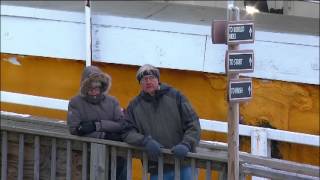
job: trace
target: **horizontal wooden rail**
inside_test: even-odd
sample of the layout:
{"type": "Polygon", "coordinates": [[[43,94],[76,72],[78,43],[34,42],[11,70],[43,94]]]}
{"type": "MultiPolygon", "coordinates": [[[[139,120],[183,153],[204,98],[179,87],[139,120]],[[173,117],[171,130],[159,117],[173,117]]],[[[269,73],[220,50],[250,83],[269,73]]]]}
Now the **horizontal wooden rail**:
{"type": "MultiPolygon", "coordinates": [[[[315,146],[319,147],[320,145],[320,136],[302,133],[293,132],[281,130],[267,128],[250,126],[246,125],[239,125],[239,135],[246,136],[251,136],[252,131],[256,130],[257,129],[265,129],[267,132],[267,138],[270,140],[274,140],[278,141],[285,142],[315,146]]],[[[213,120],[200,119],[200,122],[202,130],[212,131],[216,132],[227,133],[227,124],[228,123],[219,121],[213,120]]]]}
{"type": "Polygon", "coordinates": [[[315,166],[311,165],[298,163],[290,161],[288,161],[277,159],[258,156],[257,156],[242,152],[242,153],[239,154],[239,158],[241,163],[248,163],[267,167],[284,171],[300,174],[300,173],[311,176],[315,176],[319,177],[319,175],[320,171],[319,166],[315,166]]]}
{"type": "Polygon", "coordinates": [[[268,167],[258,165],[254,165],[245,163],[241,165],[240,170],[245,173],[248,174],[266,177],[267,178],[271,178],[274,180],[282,180],[286,179],[291,180],[320,180],[318,179],[320,178],[311,176],[303,175],[296,173],[288,172],[270,168],[268,167]]]}
{"type": "Polygon", "coordinates": [[[1,93],[1,101],[4,102],[18,104],[26,105],[44,108],[59,110],[66,111],[68,107],[68,100],[57,99],[53,98],[37,96],[25,94],[9,92],[4,91],[0,91],[1,93]]]}

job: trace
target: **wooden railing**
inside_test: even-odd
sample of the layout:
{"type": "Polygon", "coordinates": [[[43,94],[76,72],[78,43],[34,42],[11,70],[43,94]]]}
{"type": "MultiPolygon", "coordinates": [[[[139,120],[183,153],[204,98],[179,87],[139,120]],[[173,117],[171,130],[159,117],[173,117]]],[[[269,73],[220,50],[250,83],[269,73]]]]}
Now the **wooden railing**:
{"type": "MultiPolygon", "coordinates": [[[[52,179],[73,179],[94,180],[107,179],[110,168],[110,176],[112,180],[116,178],[116,157],[121,156],[127,158],[127,178],[132,180],[132,158],[142,159],[142,175],[143,179],[148,179],[147,166],[148,168],[148,159],[146,154],[141,148],[129,145],[125,143],[100,139],[75,136],[69,133],[65,123],[61,123],[53,120],[31,116],[1,115],[1,179],[52,179]]],[[[282,160],[256,156],[241,152],[240,155],[240,179],[244,179],[246,175],[251,175],[275,179],[319,179],[319,167],[305,164],[301,164],[282,160]]],[[[184,161],[192,166],[192,177],[197,180],[197,168],[205,169],[206,174],[206,179],[211,179],[212,171],[218,171],[219,175],[219,179],[227,179],[227,146],[217,142],[205,142],[201,141],[196,153],[189,153],[187,157],[184,161]]],[[[175,179],[179,179],[180,164],[181,162],[173,157],[169,149],[162,149],[163,155],[158,159],[159,169],[159,176],[162,177],[163,163],[171,163],[175,165],[175,179]]]]}
{"type": "MultiPolygon", "coordinates": [[[[312,146],[319,148],[320,144],[320,138],[318,135],[314,135],[287,131],[274,129],[266,128],[244,125],[239,125],[239,135],[245,136],[249,136],[251,139],[251,154],[256,155],[267,157],[271,157],[271,140],[282,142],[287,142],[291,143],[307,145],[312,146]]],[[[57,99],[18,93],[8,92],[4,91],[0,91],[1,97],[1,101],[4,102],[37,107],[59,110],[67,111],[68,103],[69,101],[61,99],[57,99]]],[[[212,120],[200,119],[201,129],[207,131],[213,132],[228,133],[227,126],[228,126],[227,122],[212,120]]],[[[256,180],[258,179],[252,178],[256,180]]]]}

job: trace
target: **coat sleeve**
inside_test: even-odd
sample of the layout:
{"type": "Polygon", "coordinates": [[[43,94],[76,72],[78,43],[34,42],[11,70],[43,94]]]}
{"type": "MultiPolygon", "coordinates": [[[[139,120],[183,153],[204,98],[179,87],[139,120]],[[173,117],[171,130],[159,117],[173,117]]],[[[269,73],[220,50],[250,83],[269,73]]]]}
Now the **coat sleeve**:
{"type": "Polygon", "coordinates": [[[77,129],[81,121],[80,111],[79,104],[78,105],[75,101],[75,99],[71,99],[69,102],[68,106],[67,123],[70,133],[74,135],[79,135],[77,129]]]}
{"type": "Polygon", "coordinates": [[[96,122],[95,123],[96,127],[96,131],[102,132],[106,132],[115,133],[120,132],[122,129],[121,124],[120,122],[116,122],[112,120],[103,119],[103,120],[96,122]]]}
{"type": "MultiPolygon", "coordinates": [[[[96,131],[100,131],[112,133],[116,133],[121,131],[122,129],[121,120],[122,122],[123,117],[123,113],[121,110],[121,108],[118,102],[115,98],[112,98],[111,100],[112,104],[112,108],[113,112],[109,112],[113,114],[112,115],[113,119],[101,119],[100,121],[96,122],[95,123],[96,127],[96,131]]],[[[108,111],[108,109],[105,110],[108,111]]]]}
{"type": "Polygon", "coordinates": [[[192,151],[194,152],[195,151],[195,147],[199,144],[201,131],[200,124],[198,116],[185,96],[178,92],[177,96],[178,104],[183,125],[184,136],[183,137],[182,143],[186,144],[190,146],[192,151]]]}
{"type": "Polygon", "coordinates": [[[145,136],[139,132],[136,121],[134,115],[133,110],[133,106],[135,106],[131,103],[130,103],[124,115],[124,120],[127,128],[125,128],[125,130],[122,134],[122,138],[126,143],[131,144],[137,146],[143,146],[143,141],[145,136]]]}
{"type": "Polygon", "coordinates": [[[73,135],[83,136],[97,138],[104,138],[105,136],[105,132],[99,132],[95,131],[91,133],[87,134],[80,134],[77,129],[78,129],[79,126],[81,121],[84,121],[86,117],[83,117],[80,112],[81,112],[81,103],[77,97],[70,99],[68,106],[67,123],[68,129],[69,127],[69,132],[73,135]]]}

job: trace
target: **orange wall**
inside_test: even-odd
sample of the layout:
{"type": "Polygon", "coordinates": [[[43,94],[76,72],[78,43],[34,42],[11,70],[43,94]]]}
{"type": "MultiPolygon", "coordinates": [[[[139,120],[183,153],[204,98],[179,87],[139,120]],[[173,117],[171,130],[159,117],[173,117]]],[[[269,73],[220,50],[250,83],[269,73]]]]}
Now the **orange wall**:
{"type": "MultiPolygon", "coordinates": [[[[260,121],[265,120],[278,129],[300,132],[319,135],[319,85],[312,85],[270,80],[253,79],[253,100],[241,104],[240,109],[240,114],[244,119],[245,124],[255,125],[260,121]]],[[[20,93],[64,99],[69,99],[78,92],[81,73],[85,65],[83,61],[70,60],[29,56],[14,55],[10,54],[1,54],[1,90],[20,93]],[[21,65],[17,65],[11,62],[16,59],[21,65]]],[[[225,121],[227,114],[226,87],[226,76],[222,75],[169,69],[161,69],[161,81],[169,84],[175,87],[185,94],[192,103],[197,112],[201,118],[225,121]]],[[[126,107],[128,103],[139,91],[139,87],[135,78],[135,74],[138,67],[134,66],[99,63],[95,63],[105,72],[109,73],[113,79],[110,94],[117,97],[122,107],[126,107]]],[[[280,143],[281,153],[284,159],[305,163],[313,164],[319,166],[319,148],[315,148],[308,146],[296,145],[284,143],[280,143]]],[[[25,106],[6,103],[1,103],[1,110],[43,116],[65,120],[66,112],[25,106]]],[[[222,134],[203,132],[202,139],[220,141],[226,141],[226,136],[222,134]]],[[[245,140],[241,147],[242,150],[250,151],[249,142],[245,140]]]]}

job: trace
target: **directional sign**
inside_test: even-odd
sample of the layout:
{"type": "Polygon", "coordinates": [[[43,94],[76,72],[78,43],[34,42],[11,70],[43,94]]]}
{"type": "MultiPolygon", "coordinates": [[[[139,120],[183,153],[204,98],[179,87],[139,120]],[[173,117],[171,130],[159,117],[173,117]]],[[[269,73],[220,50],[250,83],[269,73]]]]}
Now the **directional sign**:
{"type": "Polygon", "coordinates": [[[253,50],[228,50],[226,56],[226,72],[229,73],[253,72],[254,68],[254,54],[253,50]]]}
{"type": "Polygon", "coordinates": [[[228,23],[227,32],[227,44],[236,44],[249,43],[253,43],[254,41],[254,36],[255,32],[254,27],[254,23],[251,21],[232,21],[228,23]]]}
{"type": "Polygon", "coordinates": [[[252,80],[250,79],[231,79],[229,82],[229,89],[228,94],[230,103],[231,102],[235,102],[246,101],[252,98],[252,80]]]}

